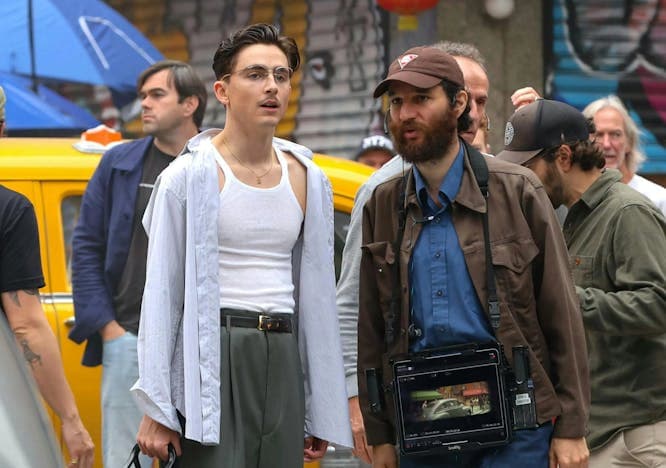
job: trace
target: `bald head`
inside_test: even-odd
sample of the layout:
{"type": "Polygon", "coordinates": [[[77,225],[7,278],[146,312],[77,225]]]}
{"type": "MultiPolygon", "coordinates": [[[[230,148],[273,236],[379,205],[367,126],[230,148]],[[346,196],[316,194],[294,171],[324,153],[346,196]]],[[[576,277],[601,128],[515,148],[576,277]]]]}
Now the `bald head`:
{"type": "Polygon", "coordinates": [[[471,144],[475,137],[478,130],[482,124],[486,111],[486,105],[488,100],[489,86],[489,81],[486,73],[483,67],[478,63],[470,58],[459,56],[453,56],[462,71],[465,83],[465,87],[470,96],[469,102],[471,126],[465,131],[459,133],[461,137],[471,144]]]}
{"type": "Polygon", "coordinates": [[[485,60],[477,47],[472,44],[459,42],[445,41],[436,42],[433,46],[453,56],[461,69],[465,83],[465,87],[469,94],[470,118],[471,123],[468,129],[458,134],[470,144],[472,144],[478,130],[482,126],[482,122],[486,121],[485,117],[489,91],[489,80],[485,68],[485,60]]]}

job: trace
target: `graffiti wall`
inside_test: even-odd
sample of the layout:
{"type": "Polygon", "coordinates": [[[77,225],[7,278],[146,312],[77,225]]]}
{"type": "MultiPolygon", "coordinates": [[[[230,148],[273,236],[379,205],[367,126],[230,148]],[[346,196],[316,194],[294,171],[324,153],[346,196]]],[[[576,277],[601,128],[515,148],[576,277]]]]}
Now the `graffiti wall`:
{"type": "MultiPolygon", "coordinates": [[[[276,131],[279,136],[291,138],[317,151],[342,156],[352,157],[362,138],[381,129],[380,102],[372,99],[372,89],[381,80],[384,70],[384,35],[380,12],[374,0],[167,0],[167,21],[179,24],[189,40],[190,62],[210,85],[211,90],[214,78],[211,68],[213,55],[221,39],[244,25],[256,22],[265,22],[278,25],[283,33],[295,38],[301,51],[302,63],[301,70],[292,79],[292,94],[287,115],[276,131]]],[[[204,124],[208,127],[224,125],[224,109],[211,94],[204,124]]]]}
{"type": "Polygon", "coordinates": [[[639,172],[651,174],[666,173],[666,0],[553,0],[553,24],[552,61],[548,65],[547,94],[555,99],[562,100],[582,109],[591,101],[609,94],[617,94],[630,110],[632,116],[643,132],[642,142],[648,158],[639,172]]]}

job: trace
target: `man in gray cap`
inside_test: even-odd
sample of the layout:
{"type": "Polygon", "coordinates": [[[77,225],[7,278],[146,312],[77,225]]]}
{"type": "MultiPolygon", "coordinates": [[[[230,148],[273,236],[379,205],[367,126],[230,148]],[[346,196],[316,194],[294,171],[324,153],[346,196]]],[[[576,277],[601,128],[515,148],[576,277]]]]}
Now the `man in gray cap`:
{"type": "Polygon", "coordinates": [[[621,182],[623,174],[613,169],[604,169],[604,153],[589,136],[593,129],[587,119],[576,109],[564,103],[542,99],[522,107],[510,118],[505,130],[505,149],[497,158],[531,168],[542,181],[554,206],[565,204],[569,209],[563,227],[589,348],[591,389],[590,430],[587,439],[591,452],[589,466],[595,468],[614,466],[663,466],[666,462],[666,313],[666,222],[661,212],[644,197],[621,182]]]}
{"type": "Polygon", "coordinates": [[[382,135],[371,135],[363,139],[359,148],[354,158],[355,161],[365,164],[374,168],[379,169],[395,155],[393,144],[390,139],[382,135]]]}
{"type": "MultiPolygon", "coordinates": [[[[567,262],[566,249],[555,215],[542,185],[530,170],[485,157],[458,136],[468,125],[469,104],[461,70],[452,56],[432,47],[420,47],[408,50],[391,64],[386,79],[375,88],[374,97],[388,93],[390,106],[388,125],[399,154],[413,167],[377,186],[363,210],[363,240],[360,276],[358,334],[358,379],[360,404],[369,444],[373,447],[373,466],[391,468],[397,466],[396,427],[416,418],[413,432],[400,431],[401,467],[462,466],[538,466],[585,467],[588,454],[584,439],[589,396],[586,346],[578,305],[567,262]],[[497,442],[491,448],[483,441],[473,444],[457,439],[454,445],[439,445],[438,435],[462,434],[478,436],[490,428],[484,413],[426,415],[413,391],[400,405],[392,405],[393,371],[389,361],[406,353],[414,357],[444,346],[463,346],[474,349],[486,342],[500,342],[511,366],[519,360],[513,349],[523,345],[534,384],[534,394],[523,402],[536,405],[531,430],[515,430],[512,439],[497,442]],[[366,377],[379,373],[384,374],[377,381],[366,377]]],[[[503,400],[474,379],[447,386],[431,384],[428,398],[456,397],[461,412],[470,394],[464,391],[465,383],[485,397],[492,395],[500,408],[503,400]]]]}

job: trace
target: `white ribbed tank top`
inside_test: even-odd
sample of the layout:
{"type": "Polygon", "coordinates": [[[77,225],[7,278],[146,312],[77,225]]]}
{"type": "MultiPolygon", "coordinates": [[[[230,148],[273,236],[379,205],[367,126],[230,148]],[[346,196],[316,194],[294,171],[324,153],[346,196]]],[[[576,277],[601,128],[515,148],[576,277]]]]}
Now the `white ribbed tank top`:
{"type": "Polygon", "coordinates": [[[299,236],[304,216],[302,209],[292,189],[288,174],[287,162],[281,152],[274,148],[281,168],[281,178],[279,184],[270,188],[259,188],[247,185],[236,178],[226,161],[217,153],[216,158],[225,176],[224,186],[219,195],[220,207],[218,216],[219,258],[219,286],[221,307],[261,312],[293,313],[295,304],[292,271],[292,250],[299,236]]]}

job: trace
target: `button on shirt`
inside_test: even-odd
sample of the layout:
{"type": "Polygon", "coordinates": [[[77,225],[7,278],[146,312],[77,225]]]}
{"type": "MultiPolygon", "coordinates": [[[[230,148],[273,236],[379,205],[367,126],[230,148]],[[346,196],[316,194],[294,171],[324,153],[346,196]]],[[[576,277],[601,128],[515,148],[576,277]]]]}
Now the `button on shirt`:
{"type": "Polygon", "coordinates": [[[495,339],[473,286],[452,220],[451,211],[451,203],[455,198],[462,182],[464,156],[462,144],[460,150],[439,189],[439,201],[442,206],[438,207],[430,196],[425,182],[415,165],[414,174],[416,191],[423,214],[423,220],[413,220],[424,224],[413,251],[409,266],[409,272],[411,307],[411,320],[415,327],[421,330],[421,337],[413,338],[409,345],[412,352],[430,348],[472,342],[490,341],[495,339]]]}

